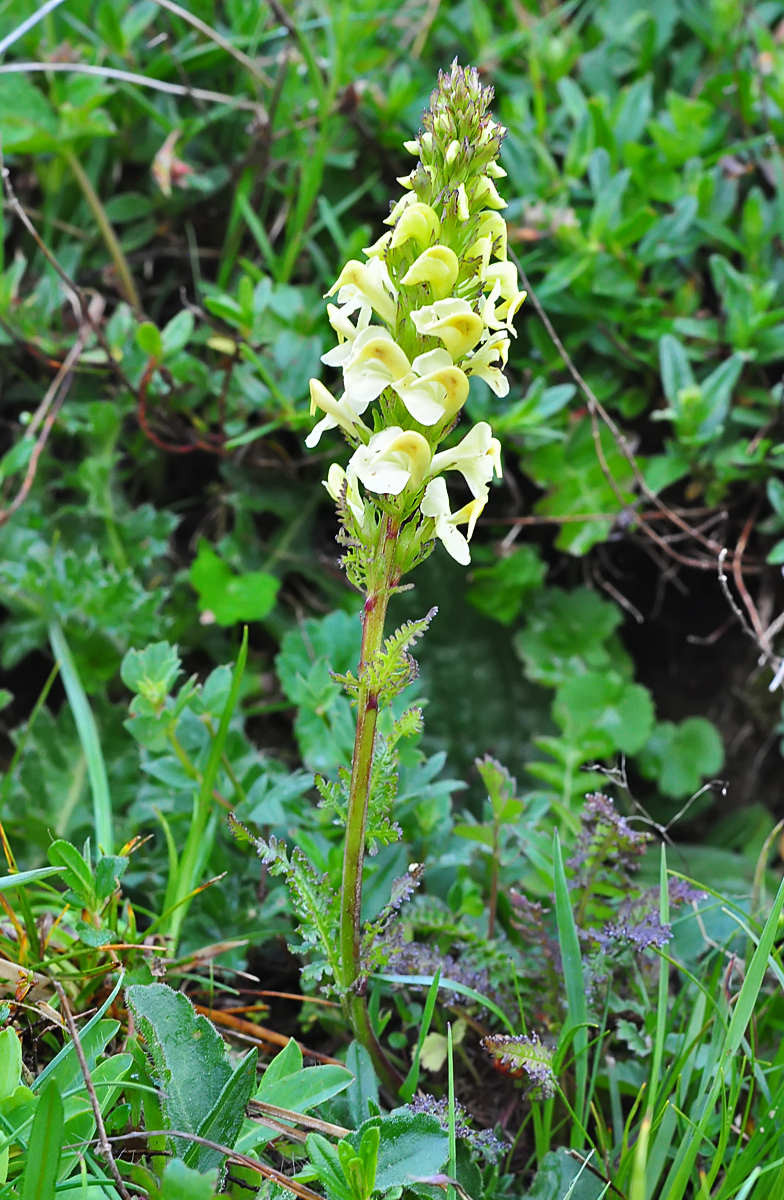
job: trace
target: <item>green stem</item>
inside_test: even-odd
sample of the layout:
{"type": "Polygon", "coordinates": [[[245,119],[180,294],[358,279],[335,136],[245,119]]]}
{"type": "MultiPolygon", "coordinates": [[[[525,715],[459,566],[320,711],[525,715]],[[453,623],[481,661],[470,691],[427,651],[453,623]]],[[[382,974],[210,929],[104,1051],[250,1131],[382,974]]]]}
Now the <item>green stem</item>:
{"type": "Polygon", "coordinates": [[[396,555],[398,528],[388,516],[382,527],[378,577],[368,592],[364,607],[361,653],[359,668],[360,687],[357,704],[357,719],[348,804],[342,880],[339,945],[344,1006],[356,1037],[370,1053],[381,1080],[396,1093],[402,1084],[402,1077],[388,1060],[376,1038],[368,1012],[361,975],[361,933],[362,877],[365,851],[366,831],[378,713],[378,695],[362,682],[364,667],[382,647],[385,621],[390,594],[396,583],[396,555]]]}
{"type": "Polygon", "coordinates": [[[141,310],[141,302],[125,254],[112,226],[102,202],[91,181],[74,151],[69,147],[62,151],[63,156],[71,169],[89,207],[115,266],[120,284],[120,289],[129,303],[134,309],[141,310]]]}

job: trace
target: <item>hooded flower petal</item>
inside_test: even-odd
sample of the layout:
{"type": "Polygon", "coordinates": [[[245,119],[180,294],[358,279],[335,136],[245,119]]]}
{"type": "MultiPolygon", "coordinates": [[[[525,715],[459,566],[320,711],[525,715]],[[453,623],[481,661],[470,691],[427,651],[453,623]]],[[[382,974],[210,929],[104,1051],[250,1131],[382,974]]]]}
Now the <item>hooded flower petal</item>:
{"type": "Polygon", "coordinates": [[[387,324],[394,324],[396,319],[397,305],[397,292],[391,280],[386,264],[379,258],[372,258],[367,265],[355,260],[350,260],[343,269],[337,281],[326,294],[330,296],[337,292],[339,304],[351,305],[355,308],[367,303],[387,324]]]}
{"type": "MultiPolygon", "coordinates": [[[[366,405],[379,396],[388,385],[410,372],[411,368],[408,358],[386,329],[370,325],[356,337],[349,356],[344,364],[344,380],[347,398],[353,403],[366,405]]],[[[357,411],[365,411],[363,406],[357,411]]]]}
{"type": "Polygon", "coordinates": [[[367,445],[359,446],[349,462],[349,474],[354,473],[368,490],[384,494],[398,495],[411,482],[416,489],[420,486],[430,466],[431,453],[429,444],[422,435],[414,431],[405,431],[399,427],[391,427],[373,435],[367,445]]]}
{"type": "Polygon", "coordinates": [[[359,333],[368,326],[373,311],[369,305],[363,305],[359,310],[359,314],[356,325],[350,320],[346,307],[339,308],[333,305],[329,304],[327,308],[329,322],[338,335],[339,344],[321,356],[321,361],[326,365],[337,367],[342,367],[350,356],[354,342],[359,333]]]}
{"type": "Polygon", "coordinates": [[[508,334],[504,331],[491,334],[463,362],[463,369],[468,376],[477,376],[485,381],[500,398],[509,394],[509,382],[502,369],[507,362],[509,346],[508,334]],[[500,362],[501,366],[494,366],[495,362],[500,362]]]}
{"type": "Polygon", "coordinates": [[[475,498],[487,498],[487,486],[494,474],[501,478],[500,442],[492,436],[492,430],[488,422],[479,422],[469,432],[456,448],[437,453],[432,460],[430,474],[435,475],[443,471],[454,469],[461,471],[475,498]]]}
{"type": "Polygon", "coordinates": [[[451,418],[461,409],[467,398],[469,389],[468,380],[463,371],[453,365],[451,357],[446,350],[437,349],[418,356],[413,362],[411,371],[392,385],[412,417],[423,425],[430,426],[447,417],[451,418]]]}
{"type": "Polygon", "coordinates": [[[411,318],[419,334],[426,336],[436,336],[442,341],[455,363],[476,345],[482,334],[484,325],[481,317],[473,311],[467,301],[459,299],[443,299],[412,312],[411,318]]]}
{"type": "Polygon", "coordinates": [[[388,231],[382,235],[369,247],[363,248],[362,252],[369,258],[376,257],[382,257],[385,253],[392,236],[392,232],[388,231]]]}
{"type": "Polygon", "coordinates": [[[318,379],[310,379],[311,416],[320,410],[326,414],[306,438],[306,447],[311,448],[318,444],[322,433],[329,429],[339,426],[355,437],[361,431],[370,432],[358,416],[367,408],[367,403],[352,404],[348,396],[344,395],[340,401],[336,400],[318,379]]]}
{"type": "MultiPolygon", "coordinates": [[[[423,250],[439,239],[441,228],[440,220],[434,209],[424,203],[414,202],[407,205],[398,219],[392,234],[390,245],[391,250],[413,238],[423,250]]],[[[392,223],[393,211],[388,221],[392,223]]],[[[413,197],[414,193],[408,193],[407,197],[413,197]]]]}
{"type": "Polygon", "coordinates": [[[421,506],[423,515],[435,519],[435,535],[441,540],[449,554],[462,565],[468,565],[470,561],[469,541],[477,519],[486,501],[482,498],[477,498],[455,513],[451,514],[447,489],[444,479],[440,477],[432,480],[426,487],[421,506]],[[468,524],[467,536],[463,535],[456,526],[460,524],[468,524]]]}
{"type": "Polygon", "coordinates": [[[495,256],[502,260],[506,260],[507,248],[507,225],[499,213],[493,211],[482,214],[477,232],[478,240],[488,235],[493,240],[495,256]]]}
{"type": "Polygon", "coordinates": [[[323,485],[334,501],[340,501],[345,486],[346,491],[345,496],[346,502],[352,514],[360,526],[364,523],[365,509],[364,504],[359,493],[356,476],[351,473],[347,474],[339,464],[333,463],[329,469],[327,480],[323,481],[323,485]]]}
{"type": "Polygon", "coordinates": [[[501,294],[501,283],[497,280],[492,290],[482,306],[482,317],[485,324],[489,329],[496,330],[506,329],[516,337],[516,332],[512,323],[517,312],[526,298],[527,293],[523,291],[517,292],[510,298],[497,305],[497,302],[501,294]]]}
{"type": "Polygon", "coordinates": [[[459,267],[459,262],[454,252],[446,246],[436,245],[425,250],[415,261],[400,281],[404,285],[409,286],[428,282],[436,299],[441,299],[449,295],[457,278],[459,267]]]}

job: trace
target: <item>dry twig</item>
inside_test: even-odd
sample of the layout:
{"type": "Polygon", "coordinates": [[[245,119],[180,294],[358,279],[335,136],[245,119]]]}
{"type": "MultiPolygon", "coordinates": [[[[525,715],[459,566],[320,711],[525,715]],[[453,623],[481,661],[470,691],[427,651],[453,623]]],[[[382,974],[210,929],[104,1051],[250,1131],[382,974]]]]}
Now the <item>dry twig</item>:
{"type": "Polygon", "coordinates": [[[132,1200],[116,1164],[111,1145],[107,1136],[100,1105],[95,1090],[77,1028],[64,990],[59,982],[54,980],[54,986],[59,998],[63,1014],[73,1043],[95,1119],[98,1145],[123,1200],[132,1200]]]}

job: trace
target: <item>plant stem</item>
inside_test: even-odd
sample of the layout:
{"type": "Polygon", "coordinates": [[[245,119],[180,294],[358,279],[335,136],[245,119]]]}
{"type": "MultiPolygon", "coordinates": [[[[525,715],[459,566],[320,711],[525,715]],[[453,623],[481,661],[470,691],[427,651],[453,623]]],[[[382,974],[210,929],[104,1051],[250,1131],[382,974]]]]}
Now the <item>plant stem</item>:
{"type": "Polygon", "coordinates": [[[378,695],[362,682],[363,668],[382,647],[386,613],[390,594],[396,583],[396,553],[398,528],[391,517],[386,517],[382,528],[377,577],[369,588],[363,611],[363,629],[359,673],[360,685],[357,704],[357,719],[348,804],[341,893],[340,940],[341,983],[344,994],[344,1006],[356,1037],[370,1053],[377,1071],[385,1084],[397,1093],[403,1079],[386,1057],[374,1033],[361,987],[361,919],[362,883],[367,821],[378,713],[378,695]]]}
{"type": "Polygon", "coordinates": [[[88,175],[72,148],[67,148],[62,151],[64,157],[75,177],[89,207],[115,266],[119,280],[120,288],[129,304],[135,309],[140,310],[141,304],[126,256],[112,226],[105,209],[88,175]]]}

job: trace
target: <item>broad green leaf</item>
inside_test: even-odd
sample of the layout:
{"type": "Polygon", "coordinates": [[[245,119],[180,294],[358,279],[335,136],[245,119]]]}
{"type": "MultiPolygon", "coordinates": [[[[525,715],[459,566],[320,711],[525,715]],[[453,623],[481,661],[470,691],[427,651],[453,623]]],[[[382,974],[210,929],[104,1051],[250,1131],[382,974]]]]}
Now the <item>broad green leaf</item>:
{"type": "Polygon", "coordinates": [[[570,1155],[565,1147],[560,1147],[555,1151],[550,1151],[545,1155],[537,1172],[530,1190],[526,1192],[523,1200],[583,1200],[599,1200],[613,1193],[589,1169],[581,1169],[580,1163],[570,1155]]]}
{"type": "Polygon", "coordinates": [[[69,842],[59,839],[49,847],[48,856],[53,868],[58,868],[62,873],[64,881],[68,887],[78,895],[83,898],[86,905],[93,905],[95,896],[93,871],[78,850],[69,842]]]}
{"type": "Polygon", "coordinates": [[[590,670],[603,670],[610,667],[628,673],[631,665],[625,653],[612,636],[622,620],[619,608],[585,586],[569,592],[554,588],[545,589],[535,595],[527,613],[526,627],[514,637],[514,645],[525,666],[526,676],[535,682],[552,687],[566,682],[575,676],[590,670]]]}
{"type": "Polygon", "coordinates": [[[57,150],[58,122],[55,114],[39,88],[35,86],[31,80],[21,73],[0,75],[0,109],[3,125],[3,153],[49,153],[57,150]]]}
{"type": "Polygon", "coordinates": [[[674,336],[667,334],[659,340],[659,356],[662,384],[666,398],[671,405],[676,405],[681,390],[695,386],[695,379],[683,344],[674,336]]]}
{"type": "Polygon", "coordinates": [[[218,1169],[205,1172],[188,1168],[181,1158],[173,1158],[166,1164],[161,1182],[159,1200],[212,1200],[218,1189],[218,1169]]]}
{"type": "Polygon", "coordinates": [[[140,349],[151,358],[159,360],[163,357],[164,352],[162,339],[159,329],[151,322],[147,321],[140,324],[136,333],[136,342],[140,349]]]}
{"type": "Polygon", "coordinates": [[[371,1123],[378,1126],[380,1134],[375,1189],[382,1193],[393,1188],[410,1186],[412,1180],[436,1175],[443,1169],[449,1158],[449,1138],[435,1117],[398,1110],[387,1116],[375,1117],[360,1127],[346,1139],[355,1149],[359,1149],[364,1131],[371,1123]]]}
{"type": "Polygon", "coordinates": [[[573,678],[559,688],[553,708],[554,716],[569,738],[579,738],[590,731],[606,739],[606,754],[619,750],[634,755],[646,744],[653,725],[654,710],[650,693],[643,686],[627,682],[613,671],[591,671],[573,678]]]}
{"type": "MultiPolygon", "coordinates": [[[[163,984],[133,985],[127,989],[126,997],[152,1062],[157,1086],[161,1089],[163,1109],[168,1127],[195,1133],[213,1112],[224,1088],[232,1076],[223,1040],[206,1017],[197,1014],[186,996],[163,984]]],[[[193,1144],[174,1138],[173,1142],[178,1154],[185,1158],[193,1144]]]]}
{"type": "Polygon", "coordinates": [[[259,571],[238,575],[219,557],[206,540],[200,540],[198,553],[190,571],[190,580],[199,596],[199,605],[202,613],[209,613],[218,625],[229,626],[241,621],[261,620],[268,615],[274,605],[280,583],[276,577],[268,573],[259,571]]]}
{"type": "Polygon", "coordinates": [[[467,599],[480,611],[504,624],[510,624],[519,614],[528,595],[542,584],[546,571],[546,566],[541,560],[535,547],[526,545],[517,548],[507,557],[501,559],[491,567],[479,567],[473,570],[473,583],[467,593],[467,599]]]}
{"type": "MultiPolygon", "coordinates": [[[[347,1089],[352,1083],[354,1076],[349,1069],[332,1064],[327,1064],[303,1068],[265,1086],[262,1094],[261,1087],[255,1095],[267,1103],[296,1112],[306,1113],[347,1089]]],[[[267,1084],[266,1071],[262,1083],[267,1084]]]]}
{"type": "Polygon", "coordinates": [[[321,1135],[313,1133],[307,1135],[306,1146],[309,1158],[318,1178],[331,1200],[357,1200],[345,1176],[337,1149],[321,1135]]]}
{"type": "MultiPolygon", "coordinates": [[[[256,1067],[258,1052],[254,1047],[245,1056],[237,1066],[225,1084],[212,1109],[201,1123],[196,1131],[199,1136],[218,1144],[233,1147],[241,1131],[245,1117],[245,1111],[255,1085],[256,1067]]],[[[183,1156],[186,1165],[197,1165],[200,1172],[208,1171],[223,1164],[224,1156],[218,1152],[194,1142],[183,1156]]]]}
{"type": "Polygon", "coordinates": [[[701,717],[690,717],[677,725],[671,722],[659,722],[638,756],[639,769],[646,778],[655,780],[662,794],[677,799],[682,799],[696,792],[703,779],[716,774],[722,767],[724,760],[724,750],[719,732],[711,722],[701,717]]]}

